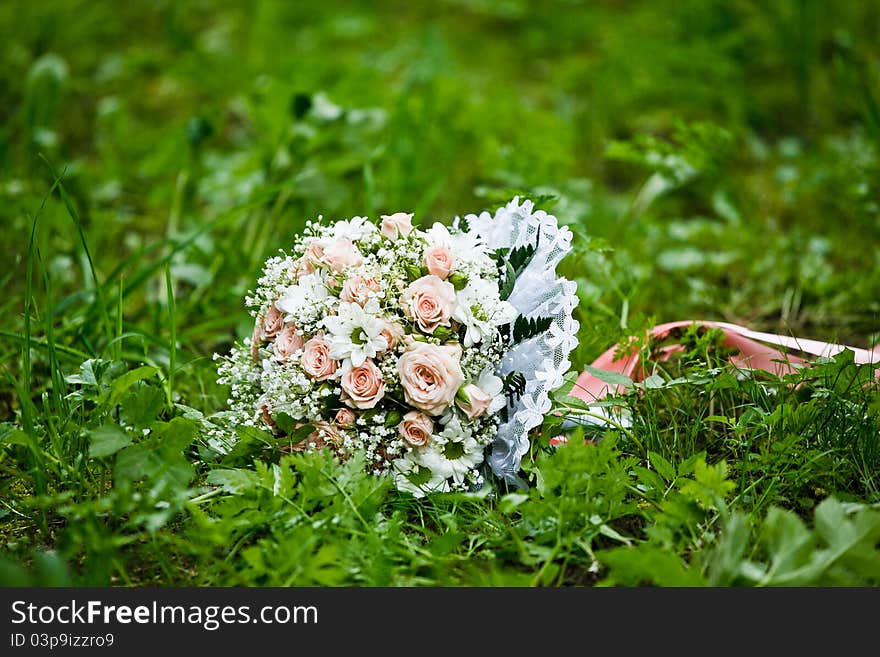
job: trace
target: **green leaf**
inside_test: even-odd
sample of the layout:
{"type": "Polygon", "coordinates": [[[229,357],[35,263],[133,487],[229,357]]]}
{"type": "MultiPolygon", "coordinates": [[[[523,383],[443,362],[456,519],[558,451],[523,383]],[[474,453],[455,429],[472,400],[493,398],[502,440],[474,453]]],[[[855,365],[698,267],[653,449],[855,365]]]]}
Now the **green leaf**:
{"type": "Polygon", "coordinates": [[[603,535],[618,542],[628,545],[632,545],[632,540],[624,536],[606,523],[601,523],[598,528],[599,534],[603,535]]]}
{"type": "Polygon", "coordinates": [[[449,341],[452,337],[456,336],[456,332],[452,329],[448,327],[441,326],[437,326],[431,334],[442,342],[449,341]]]}
{"type": "Polygon", "coordinates": [[[508,300],[515,286],[516,278],[516,272],[509,262],[504,262],[505,271],[504,276],[499,289],[499,296],[502,301],[508,300]]]}
{"type": "Polygon", "coordinates": [[[98,381],[98,377],[95,370],[96,362],[101,362],[96,359],[89,359],[81,363],[78,373],[69,375],[65,377],[65,381],[69,383],[87,386],[97,386],[98,381]]]}
{"type": "Polygon", "coordinates": [[[519,493],[508,493],[501,498],[499,502],[499,508],[502,513],[509,514],[513,513],[519,506],[528,501],[529,497],[527,494],[519,493]]]}
{"type": "Polygon", "coordinates": [[[679,488],[683,494],[697,502],[705,509],[722,510],[725,506],[725,500],[729,493],[735,488],[735,484],[727,479],[728,466],[724,460],[712,465],[707,464],[701,459],[694,464],[694,479],[684,481],[679,488]]]}
{"type": "Polygon", "coordinates": [[[299,443],[307,439],[311,434],[315,432],[316,428],[313,424],[305,424],[288,433],[288,436],[293,444],[299,443]]]}
{"type": "Polygon", "coordinates": [[[640,466],[635,466],[633,469],[641,483],[640,489],[646,492],[656,492],[660,497],[668,487],[660,476],[656,472],[640,466]]]}
{"type": "Polygon", "coordinates": [[[132,385],[140,381],[153,376],[159,371],[158,368],[150,366],[142,366],[130,371],[129,371],[115,379],[108,390],[103,393],[99,399],[100,402],[108,404],[110,406],[115,406],[132,385]]]}
{"type": "Polygon", "coordinates": [[[406,263],[404,266],[404,269],[407,276],[407,282],[412,282],[420,278],[424,275],[422,268],[410,263],[406,263]]]}
{"type": "Polygon", "coordinates": [[[690,568],[676,553],[657,547],[644,544],[632,547],[623,547],[600,551],[597,556],[608,569],[608,576],[602,583],[606,585],[641,586],[648,584],[664,587],[692,587],[705,586],[706,582],[698,570],[690,568]]]}
{"type": "Polygon", "coordinates": [[[31,445],[33,441],[25,431],[11,423],[5,422],[0,424],[0,444],[27,446],[31,445]]]}
{"type": "Polygon", "coordinates": [[[678,464],[678,473],[680,476],[684,476],[693,474],[697,461],[705,461],[707,451],[703,450],[689,456],[678,464]]]}
{"type": "Polygon", "coordinates": [[[770,560],[763,584],[770,584],[775,580],[779,583],[785,581],[793,585],[801,583],[795,575],[797,571],[807,565],[815,545],[815,539],[801,519],[792,512],[774,506],[768,513],[762,528],[762,539],[770,556],[770,560]]]}
{"type": "Polygon", "coordinates": [[[115,481],[122,485],[132,485],[143,479],[149,480],[158,492],[185,488],[193,476],[194,470],[190,461],[182,453],[196,438],[199,424],[192,420],[179,417],[168,423],[154,423],[153,437],[140,443],[125,448],[117,455],[114,470],[115,481]]]}
{"type": "Polygon", "coordinates": [[[466,287],[468,280],[467,276],[458,272],[453,272],[447,280],[451,283],[456,291],[460,291],[466,287]]]}
{"type": "Polygon", "coordinates": [[[231,467],[252,463],[253,458],[265,449],[276,445],[277,441],[272,434],[256,427],[242,426],[236,426],[235,432],[238,439],[234,444],[231,450],[224,455],[221,460],[224,466],[231,467]]]}
{"type": "Polygon", "coordinates": [[[649,461],[656,471],[665,479],[670,482],[676,479],[676,475],[675,468],[662,456],[658,452],[649,451],[648,453],[649,461]]]}
{"type": "Polygon", "coordinates": [[[34,585],[33,577],[20,565],[6,559],[0,558],[0,587],[25,587],[34,585]]]}
{"type": "Polygon", "coordinates": [[[621,373],[603,370],[587,365],[584,369],[603,382],[618,386],[622,386],[627,389],[632,388],[634,384],[631,378],[621,373]]]}
{"type": "Polygon", "coordinates": [[[552,323],[553,317],[539,317],[528,319],[522,316],[518,316],[514,321],[513,332],[513,342],[519,342],[541,334],[547,331],[552,323]]]}
{"type": "Polygon", "coordinates": [[[209,485],[221,486],[227,492],[234,494],[240,494],[256,488],[259,484],[259,480],[257,475],[253,470],[233,469],[224,468],[212,470],[208,475],[206,481],[209,485]]]}
{"type": "Polygon", "coordinates": [[[89,458],[101,458],[109,456],[128,446],[132,443],[132,439],[120,426],[113,424],[109,424],[90,431],[89,458]]]}
{"type": "Polygon", "coordinates": [[[272,417],[281,431],[288,435],[292,434],[297,429],[298,422],[288,414],[284,412],[274,412],[272,417]]]}
{"type": "Polygon", "coordinates": [[[387,428],[391,428],[395,427],[401,423],[403,416],[397,409],[392,409],[388,411],[384,425],[387,428]]]}
{"type": "Polygon", "coordinates": [[[657,374],[652,374],[644,379],[641,384],[644,388],[649,389],[657,389],[662,388],[666,385],[666,380],[661,376],[657,374]]]}
{"type": "Polygon", "coordinates": [[[147,428],[149,424],[155,420],[164,407],[165,398],[162,390],[156,386],[150,385],[142,385],[131,391],[120,401],[120,419],[127,424],[141,429],[147,428]]]}
{"type": "Polygon", "coordinates": [[[749,579],[756,570],[754,564],[744,560],[744,556],[749,545],[750,529],[748,518],[744,513],[734,513],[724,525],[719,542],[712,552],[710,558],[711,584],[715,586],[727,586],[738,583],[741,578],[749,579]]]}

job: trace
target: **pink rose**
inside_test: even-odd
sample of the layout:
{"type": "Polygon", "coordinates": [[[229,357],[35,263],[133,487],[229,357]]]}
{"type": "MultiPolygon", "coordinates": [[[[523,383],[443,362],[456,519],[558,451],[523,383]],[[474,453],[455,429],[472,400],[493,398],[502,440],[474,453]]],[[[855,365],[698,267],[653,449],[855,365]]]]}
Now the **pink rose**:
{"type": "Polygon", "coordinates": [[[271,416],[268,404],[264,402],[258,404],[258,409],[263,420],[274,432],[278,428],[277,424],[271,416]]]}
{"type": "Polygon", "coordinates": [[[379,282],[373,277],[363,277],[360,275],[356,274],[346,280],[342,288],[340,295],[341,300],[364,306],[369,299],[370,295],[379,292],[381,288],[379,282]]]}
{"type": "Polygon", "coordinates": [[[465,381],[460,365],[461,349],[460,345],[450,345],[440,346],[418,342],[414,342],[400,358],[397,366],[406,401],[410,405],[432,416],[438,416],[453,403],[456,393],[465,381]]]}
{"type": "Polygon", "coordinates": [[[407,287],[400,299],[405,315],[416,322],[421,330],[427,333],[432,333],[437,326],[450,326],[450,318],[455,305],[455,290],[451,283],[446,282],[434,275],[429,275],[418,279],[407,287]]]}
{"type": "Polygon", "coordinates": [[[302,336],[297,333],[295,326],[287,323],[276,337],[273,346],[273,350],[276,357],[280,362],[285,362],[299,350],[303,348],[304,344],[302,336]]]}
{"type": "Polygon", "coordinates": [[[488,395],[481,389],[473,384],[469,384],[461,390],[467,398],[471,401],[466,404],[460,397],[456,399],[456,403],[462,411],[464,411],[468,418],[472,419],[480,416],[488,410],[493,400],[492,396],[488,395]]]}
{"type": "Polygon", "coordinates": [[[307,257],[305,256],[294,261],[289,271],[290,276],[297,280],[305,276],[315,272],[314,263],[307,257]]]}
{"type": "Polygon", "coordinates": [[[310,265],[313,270],[315,266],[322,264],[324,255],[324,249],[318,242],[312,241],[307,247],[303,259],[310,265]]]}
{"type": "Polygon", "coordinates": [[[431,439],[433,434],[434,426],[433,420],[426,415],[417,411],[412,411],[405,414],[402,421],[398,426],[399,433],[403,440],[411,447],[420,447],[426,445],[431,439]]]}
{"type": "Polygon", "coordinates": [[[331,358],[329,354],[330,348],[329,342],[322,336],[316,336],[307,341],[302,347],[303,351],[301,359],[305,372],[314,379],[318,381],[322,381],[331,378],[335,373],[339,365],[338,361],[331,358]]]}
{"type": "Polygon", "coordinates": [[[284,324],[284,315],[272,304],[266,312],[258,315],[256,319],[254,329],[252,334],[251,355],[254,361],[259,360],[259,348],[262,343],[274,337],[280,331],[284,324]]]}
{"type": "Polygon", "coordinates": [[[397,322],[384,321],[385,327],[379,332],[386,340],[388,351],[393,351],[396,347],[399,341],[404,337],[405,333],[404,328],[397,322]]]}
{"type": "Polygon", "coordinates": [[[424,256],[424,263],[430,274],[438,277],[444,280],[449,276],[453,269],[454,263],[454,256],[446,246],[433,246],[426,249],[424,256]]]}
{"type": "Polygon", "coordinates": [[[334,421],[338,425],[344,427],[351,427],[355,425],[358,416],[350,408],[342,408],[337,411],[334,421]]]}
{"type": "Polygon", "coordinates": [[[395,241],[400,236],[408,236],[413,229],[412,222],[413,213],[408,213],[399,212],[391,215],[382,215],[381,232],[384,236],[395,241]]]}
{"type": "Polygon", "coordinates": [[[362,409],[369,409],[374,408],[384,395],[386,386],[380,371],[371,359],[367,358],[361,366],[347,368],[342,374],[341,385],[343,392],[342,398],[344,402],[355,408],[362,409]]]}
{"type": "Polygon", "coordinates": [[[272,304],[266,312],[262,320],[262,335],[263,339],[269,339],[277,335],[284,325],[284,314],[272,304]]]}
{"type": "Polygon", "coordinates": [[[340,431],[329,423],[324,421],[319,421],[312,423],[316,429],[304,440],[293,446],[294,451],[304,451],[311,448],[316,449],[321,449],[329,445],[334,446],[341,445],[344,439],[344,437],[340,431]]]}
{"type": "Polygon", "coordinates": [[[362,255],[352,241],[347,238],[339,238],[323,249],[323,254],[320,261],[332,270],[336,272],[341,272],[352,267],[356,267],[362,264],[363,260],[362,255]]]}

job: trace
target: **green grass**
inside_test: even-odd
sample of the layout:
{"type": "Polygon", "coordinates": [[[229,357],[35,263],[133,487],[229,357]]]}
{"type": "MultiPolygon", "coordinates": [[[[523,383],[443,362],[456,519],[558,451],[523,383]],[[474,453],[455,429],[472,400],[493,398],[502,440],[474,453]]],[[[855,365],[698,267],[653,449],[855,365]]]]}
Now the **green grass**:
{"type": "Polygon", "coordinates": [[[732,321],[767,330],[872,348],[880,339],[880,49],[880,10],[870,3],[831,3],[812,0],[652,2],[277,2],[98,3],[74,1],[6,2],[0,8],[0,172],[2,319],[0,323],[0,583],[159,585],[877,585],[880,581],[880,395],[871,371],[840,357],[786,377],[744,376],[723,363],[714,335],[693,336],[685,357],[658,368],[654,386],[631,390],[616,401],[632,411],[633,427],[584,446],[576,434],[561,450],[546,445],[558,427],[551,417],[523,464],[530,489],[412,501],[350,464],[338,467],[322,455],[286,457],[262,435],[249,435],[223,460],[209,447],[204,426],[227,402],[211,357],[250,333],[242,299],[265,261],[318,213],[334,218],[407,210],[424,222],[495,207],[517,192],[542,200],[578,238],[563,272],[578,282],[581,341],[571,360],[578,371],[608,347],[658,322],[689,318],[732,321]]]}

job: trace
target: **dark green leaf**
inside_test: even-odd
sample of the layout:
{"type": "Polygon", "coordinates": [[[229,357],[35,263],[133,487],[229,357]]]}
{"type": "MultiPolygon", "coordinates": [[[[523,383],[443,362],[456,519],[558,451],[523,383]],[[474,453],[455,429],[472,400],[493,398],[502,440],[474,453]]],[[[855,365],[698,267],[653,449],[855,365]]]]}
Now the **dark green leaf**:
{"type": "Polygon", "coordinates": [[[113,424],[109,424],[90,431],[89,458],[102,458],[114,454],[121,449],[131,444],[132,439],[120,426],[113,424]]]}

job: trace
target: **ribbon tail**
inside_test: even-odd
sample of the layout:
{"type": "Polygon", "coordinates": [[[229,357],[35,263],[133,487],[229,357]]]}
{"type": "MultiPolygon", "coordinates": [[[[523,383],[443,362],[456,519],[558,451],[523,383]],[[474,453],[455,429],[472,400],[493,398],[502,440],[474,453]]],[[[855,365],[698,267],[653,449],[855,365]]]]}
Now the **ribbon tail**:
{"type": "MultiPolygon", "coordinates": [[[[724,335],[723,345],[735,349],[739,352],[730,358],[731,362],[744,369],[763,370],[781,376],[792,372],[809,361],[784,350],[795,350],[815,356],[832,356],[846,349],[853,351],[856,364],[880,364],[880,348],[869,350],[856,348],[843,345],[755,331],[739,325],[722,322],[691,320],[682,320],[656,326],[649,331],[650,336],[659,339],[665,338],[672,330],[696,324],[702,326],[721,329],[724,335]]],[[[646,373],[640,362],[637,354],[627,355],[615,360],[618,344],[607,350],[592,363],[593,368],[624,375],[636,381],[642,380],[646,373]]],[[[572,395],[588,403],[595,402],[619,391],[620,386],[606,383],[586,370],[580,374],[571,391],[572,395]]],[[[684,348],[680,345],[672,345],[661,349],[659,360],[666,360],[674,353],[684,348]]],[[[880,369],[876,369],[875,376],[880,376],[880,369]]]]}

